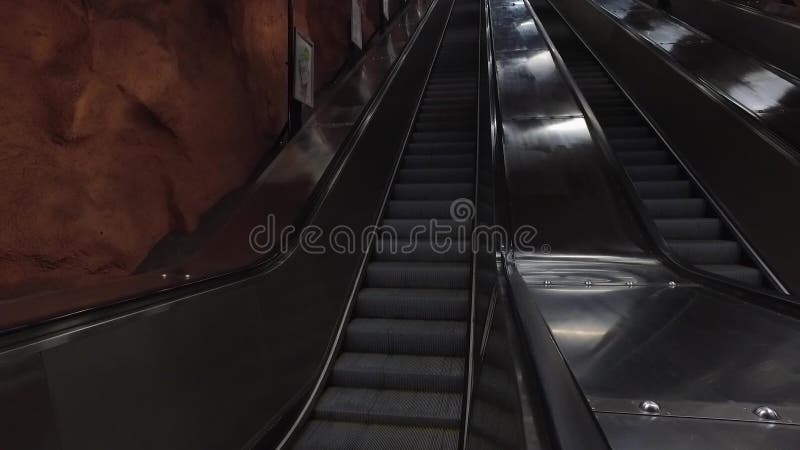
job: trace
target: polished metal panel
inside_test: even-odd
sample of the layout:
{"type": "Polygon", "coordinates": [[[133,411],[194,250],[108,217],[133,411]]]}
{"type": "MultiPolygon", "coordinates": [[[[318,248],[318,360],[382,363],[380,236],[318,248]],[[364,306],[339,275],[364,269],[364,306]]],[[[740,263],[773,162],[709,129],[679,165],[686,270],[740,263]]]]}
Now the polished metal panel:
{"type": "Polygon", "coordinates": [[[582,389],[596,411],[639,414],[642,400],[657,401],[663,415],[749,421],[761,421],[753,412],[759,406],[768,405],[781,412],[780,423],[800,423],[800,328],[800,320],[745,302],[746,293],[739,298],[696,285],[671,288],[660,282],[632,287],[610,286],[586,288],[582,286],[564,286],[544,287],[534,284],[528,286],[582,389]]]}
{"type": "Polygon", "coordinates": [[[640,257],[622,257],[598,255],[528,255],[516,253],[513,261],[528,285],[544,285],[548,286],[569,285],[574,286],[584,284],[589,280],[591,286],[632,286],[653,283],[668,285],[670,281],[675,279],[676,275],[661,262],[655,259],[640,257]]]}
{"type": "Polygon", "coordinates": [[[556,66],[545,42],[523,1],[500,1],[493,5],[492,23],[493,33],[493,46],[497,78],[499,103],[503,121],[520,118],[541,117],[575,116],[581,114],[570,91],[565,84],[556,66]]]}
{"type": "Polygon", "coordinates": [[[711,0],[670,0],[670,14],[709,35],[732,47],[741,49],[800,78],[800,54],[797,50],[800,46],[800,24],[772,16],[753,8],[727,1],[711,0]]]}
{"type": "Polygon", "coordinates": [[[800,80],[792,78],[737,50],[732,49],[689,27],[680,23],[662,11],[635,0],[586,0],[603,9],[617,20],[621,26],[654,44],[664,51],[664,55],[670,57],[695,76],[704,81],[708,87],[740,107],[744,112],[762,121],[765,126],[784,139],[800,153],[800,130],[796,125],[800,110],[800,80]]]}
{"type": "Polygon", "coordinates": [[[797,448],[798,440],[797,427],[793,426],[735,421],[711,420],[700,420],[678,417],[630,415],[601,413],[597,416],[614,450],[707,450],[756,449],[792,450],[797,448]]]}
{"type": "Polygon", "coordinates": [[[503,281],[501,293],[509,302],[519,320],[520,328],[520,340],[526,343],[529,354],[529,360],[541,386],[540,391],[549,418],[551,445],[555,448],[574,450],[607,449],[608,445],[605,438],[587,404],[587,400],[573,378],[572,369],[565,361],[561,344],[554,340],[552,328],[543,315],[538,304],[513,264],[505,264],[506,277],[503,281]]]}
{"type": "MultiPolygon", "coordinates": [[[[534,244],[540,253],[581,255],[602,253],[640,255],[645,252],[649,245],[622,193],[609,181],[611,170],[608,162],[594,144],[583,116],[506,120],[503,124],[504,151],[514,227],[528,225],[536,227],[537,233],[534,244]]],[[[545,108],[544,102],[535,101],[532,105],[540,105],[545,108]]]]}
{"type": "Polygon", "coordinates": [[[274,334],[264,328],[269,319],[257,296],[241,288],[231,290],[225,295],[208,295],[201,301],[177,304],[169,314],[161,314],[54,348],[42,355],[47,372],[50,394],[55,410],[61,444],[66,449],[137,449],[163,446],[176,449],[217,448],[240,448],[288,396],[279,393],[282,389],[293,390],[292,373],[275,373],[271,368],[288,367],[296,356],[291,350],[303,351],[302,343],[286,335],[281,347],[268,340],[274,334]],[[267,379],[271,388],[265,389],[267,379]]]}
{"type": "Polygon", "coordinates": [[[497,76],[499,84],[503,86],[499,96],[499,100],[503,110],[504,118],[509,119],[529,117],[531,112],[531,102],[541,102],[535,113],[539,116],[551,117],[558,116],[568,117],[580,114],[570,92],[566,87],[547,48],[541,48],[533,51],[526,50],[515,53],[507,52],[497,56],[497,76]]]}
{"type": "MultiPolygon", "coordinates": [[[[609,222],[598,221],[597,227],[587,228],[584,220],[568,220],[603,209],[622,212],[615,194],[608,190],[602,170],[597,170],[602,161],[593,145],[589,130],[572,94],[562,77],[527,5],[523,9],[516,2],[489,0],[498,95],[498,112],[502,151],[497,157],[499,178],[495,188],[501,193],[498,211],[509,211],[508,217],[501,213],[497,221],[509,230],[532,225],[537,227],[536,245],[540,253],[571,254],[589,252],[596,249],[597,244],[633,253],[642,251],[609,222]],[[575,228],[598,239],[575,240],[575,228]],[[580,212],[574,203],[589,206],[595,201],[594,208],[580,212]]],[[[527,299],[524,282],[514,270],[509,286],[502,275],[495,315],[519,315],[523,318],[520,339],[530,351],[526,358],[534,369],[536,386],[530,393],[541,392],[540,407],[550,417],[535,424],[547,428],[547,443],[527,438],[525,443],[536,448],[543,444],[565,449],[587,450],[608,448],[604,438],[555,344],[542,317],[527,299]],[[510,311],[504,312],[507,301],[510,311]]],[[[514,427],[505,434],[507,448],[521,448],[515,440],[514,427]]],[[[519,258],[537,256],[537,251],[515,249],[513,254],[519,258]]],[[[486,358],[503,359],[498,349],[491,349],[488,340],[486,358]]],[[[481,399],[482,387],[494,385],[507,386],[499,380],[482,385],[479,377],[477,400],[481,399]]],[[[484,409],[477,403],[475,410],[478,421],[491,423],[483,414],[484,409]]],[[[498,324],[513,329],[513,321],[501,318],[498,324]]],[[[515,380],[532,378],[516,375],[515,380]]],[[[480,429],[480,423],[471,427],[480,429]]]]}
{"type": "Polygon", "coordinates": [[[589,254],[603,252],[630,254],[641,253],[647,244],[618,188],[609,187],[608,179],[613,171],[600,151],[596,148],[585,120],[573,94],[555,63],[544,38],[538,30],[529,9],[504,0],[491,3],[492,9],[501,11],[501,19],[492,15],[492,26],[504,155],[513,227],[532,226],[537,228],[536,245],[539,251],[560,254],[589,254]],[[529,30],[524,36],[518,33],[519,29],[529,30]]]}

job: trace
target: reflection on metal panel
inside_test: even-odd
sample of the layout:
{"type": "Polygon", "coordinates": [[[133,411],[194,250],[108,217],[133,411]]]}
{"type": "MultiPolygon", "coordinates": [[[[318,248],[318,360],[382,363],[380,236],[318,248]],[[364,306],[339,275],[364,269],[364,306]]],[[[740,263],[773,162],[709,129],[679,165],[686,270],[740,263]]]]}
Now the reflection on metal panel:
{"type": "Polygon", "coordinates": [[[659,404],[663,415],[740,420],[761,421],[752,411],[760,406],[771,406],[780,413],[780,423],[800,423],[800,358],[800,321],[703,287],[654,283],[640,287],[529,286],[572,370],[596,411],[639,414],[641,401],[652,400],[659,404]]]}
{"type": "Polygon", "coordinates": [[[626,29],[650,42],[696,77],[706,82],[708,86],[763,123],[797,149],[800,149],[800,131],[796,126],[797,122],[788,118],[797,119],[800,114],[800,84],[797,80],[784,75],[742,52],[730,48],[691,28],[678,22],[666,13],[635,0],[598,0],[593,2],[612,16],[626,29]]]}
{"type": "Polygon", "coordinates": [[[598,414],[598,418],[613,448],[617,450],[668,450],[757,449],[792,450],[798,447],[798,431],[794,426],[719,420],[699,420],[687,418],[651,417],[615,414],[598,414]]]}

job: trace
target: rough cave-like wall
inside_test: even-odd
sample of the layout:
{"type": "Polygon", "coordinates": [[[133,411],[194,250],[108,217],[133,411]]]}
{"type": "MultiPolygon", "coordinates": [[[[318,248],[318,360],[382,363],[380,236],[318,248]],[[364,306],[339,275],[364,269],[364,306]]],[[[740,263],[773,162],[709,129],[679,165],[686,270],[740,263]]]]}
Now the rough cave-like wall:
{"type": "MultiPolygon", "coordinates": [[[[5,20],[0,36],[0,190],[2,232],[0,236],[0,298],[85,280],[131,273],[160,238],[173,231],[192,232],[202,214],[228,192],[242,185],[286,122],[287,1],[283,0],[0,0],[0,14],[5,20]]],[[[297,0],[295,23],[317,43],[317,87],[322,86],[338,72],[348,52],[350,2],[329,0],[297,0]]],[[[363,0],[365,41],[374,30],[378,1],[363,0]]]]}

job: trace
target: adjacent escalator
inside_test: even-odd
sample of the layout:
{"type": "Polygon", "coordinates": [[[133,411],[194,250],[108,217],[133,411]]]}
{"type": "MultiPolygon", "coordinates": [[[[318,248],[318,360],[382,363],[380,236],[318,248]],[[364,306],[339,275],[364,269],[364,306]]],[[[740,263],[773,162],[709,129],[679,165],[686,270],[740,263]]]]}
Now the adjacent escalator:
{"type": "Polygon", "coordinates": [[[660,232],[674,255],[697,268],[750,286],[772,288],[769,279],[757,266],[742,244],[723,220],[703,192],[637,109],[592,54],[568,28],[561,17],[553,9],[538,6],[536,12],[602,128],[612,149],[660,232]]]}
{"type": "Polygon", "coordinates": [[[459,442],[464,398],[472,256],[466,241],[443,250],[433,245],[430,223],[435,218],[439,226],[452,226],[452,239],[470,235],[456,229],[469,225],[453,222],[450,212],[452,202],[461,198],[471,199],[474,193],[477,116],[477,46],[478,2],[457,0],[415,121],[413,133],[404,152],[381,224],[396,231],[396,236],[377,239],[342,340],[342,346],[308,420],[293,441],[293,447],[301,449],[404,448],[456,449],[459,442]]]}

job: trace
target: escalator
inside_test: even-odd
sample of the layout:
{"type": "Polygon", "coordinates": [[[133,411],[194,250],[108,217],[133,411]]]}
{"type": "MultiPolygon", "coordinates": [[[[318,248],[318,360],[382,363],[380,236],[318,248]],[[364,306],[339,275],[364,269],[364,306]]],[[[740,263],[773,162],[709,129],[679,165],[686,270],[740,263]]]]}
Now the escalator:
{"type": "Polygon", "coordinates": [[[451,217],[450,208],[453,201],[474,196],[477,113],[477,82],[478,2],[457,0],[414,123],[414,128],[403,154],[381,222],[382,229],[395,229],[394,237],[378,236],[362,277],[363,283],[356,296],[352,314],[344,329],[341,347],[307,419],[291,442],[292,448],[305,449],[338,448],[457,448],[459,443],[466,381],[465,372],[468,341],[472,254],[467,245],[454,245],[444,252],[433,246],[430,231],[420,237],[418,244],[409,246],[415,227],[426,227],[433,218],[441,225],[454,226],[449,237],[470,236],[456,233],[458,224],[451,217]]]}
{"type": "Polygon", "coordinates": [[[674,255],[698,269],[754,287],[773,288],[772,284],[745,249],[743,244],[720,216],[707,197],[662,140],[592,54],[570,30],[559,15],[549,7],[537,6],[535,10],[576,83],[599,122],[612,150],[631,182],[669,248],[674,255]]]}

